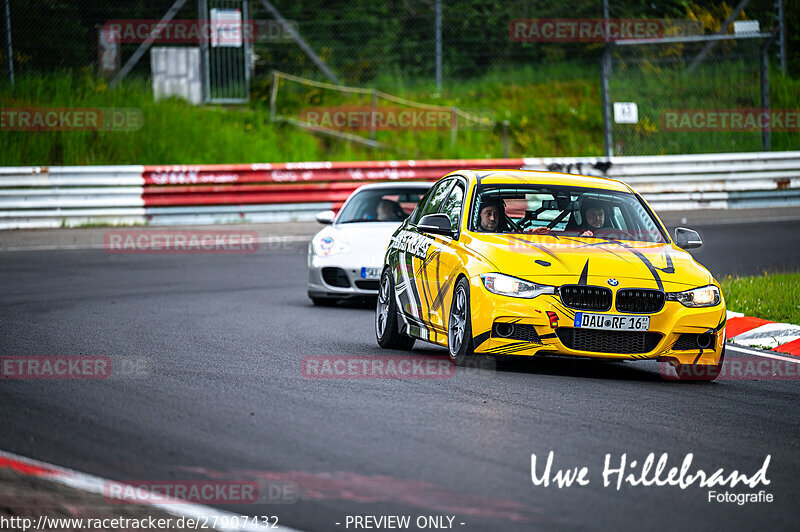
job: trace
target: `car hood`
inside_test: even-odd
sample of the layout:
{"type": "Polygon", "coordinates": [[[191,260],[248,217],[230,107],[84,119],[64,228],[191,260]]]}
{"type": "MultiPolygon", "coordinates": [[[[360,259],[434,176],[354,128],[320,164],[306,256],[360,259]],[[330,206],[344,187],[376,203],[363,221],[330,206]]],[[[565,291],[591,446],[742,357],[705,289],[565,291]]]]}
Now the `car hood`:
{"type": "Polygon", "coordinates": [[[330,236],[337,240],[345,239],[349,249],[349,254],[363,259],[364,264],[382,264],[384,257],[392,235],[402,222],[360,222],[354,223],[333,225],[325,227],[314,236],[314,240],[330,236]]]}
{"type": "Polygon", "coordinates": [[[485,258],[497,272],[532,280],[542,284],[559,286],[563,284],[587,284],[601,286],[652,288],[674,291],[711,284],[714,280],[709,271],[696,262],[689,253],[670,244],[624,241],[612,241],[590,238],[519,235],[464,235],[464,245],[485,258]]]}

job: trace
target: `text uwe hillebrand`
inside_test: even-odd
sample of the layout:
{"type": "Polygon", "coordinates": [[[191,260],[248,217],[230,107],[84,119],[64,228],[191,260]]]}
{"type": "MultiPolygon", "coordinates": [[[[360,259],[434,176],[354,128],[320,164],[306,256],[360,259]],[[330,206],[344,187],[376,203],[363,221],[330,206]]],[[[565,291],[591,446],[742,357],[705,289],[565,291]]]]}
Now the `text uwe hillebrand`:
{"type": "MultiPolygon", "coordinates": [[[[634,460],[628,461],[627,452],[615,458],[609,453],[605,455],[602,479],[604,487],[614,486],[618,491],[623,485],[636,486],[676,486],[683,490],[691,486],[703,487],[726,486],[732,487],[741,484],[754,488],[759,485],[768,485],[767,472],[771,455],[765,457],[760,468],[750,475],[734,470],[728,472],[722,468],[718,468],[709,473],[702,469],[693,467],[694,453],[689,453],[684,456],[679,466],[671,465],[668,453],[664,453],[656,460],[656,453],[649,453],[644,461],[634,460]]],[[[554,469],[554,452],[550,451],[541,472],[537,470],[537,457],[535,453],[531,453],[531,480],[535,486],[564,488],[576,486],[585,486],[590,484],[590,466],[575,466],[568,468],[554,469]]]]}

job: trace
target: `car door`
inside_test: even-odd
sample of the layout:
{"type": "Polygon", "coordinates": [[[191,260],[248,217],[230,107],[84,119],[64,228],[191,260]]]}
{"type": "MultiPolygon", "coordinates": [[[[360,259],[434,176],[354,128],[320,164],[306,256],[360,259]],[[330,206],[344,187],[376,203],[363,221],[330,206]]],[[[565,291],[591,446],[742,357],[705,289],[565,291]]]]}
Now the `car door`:
{"type": "Polygon", "coordinates": [[[453,228],[457,231],[453,236],[441,235],[430,235],[434,242],[429,253],[426,267],[427,273],[426,278],[427,282],[424,287],[429,304],[429,325],[446,340],[447,320],[453,287],[457,274],[460,269],[460,259],[457,249],[460,225],[466,188],[466,181],[457,177],[454,184],[450,190],[447,198],[437,212],[447,215],[453,228]]]}
{"type": "Polygon", "coordinates": [[[455,179],[449,178],[434,185],[427,196],[420,204],[405,227],[394,237],[391,245],[397,252],[398,265],[395,286],[398,307],[408,327],[409,334],[438,343],[443,341],[434,324],[441,328],[441,314],[438,310],[431,316],[431,300],[429,293],[431,282],[436,283],[435,277],[431,278],[430,259],[438,255],[438,245],[432,235],[418,231],[417,225],[420,219],[427,214],[438,213],[449,194],[455,179]]]}

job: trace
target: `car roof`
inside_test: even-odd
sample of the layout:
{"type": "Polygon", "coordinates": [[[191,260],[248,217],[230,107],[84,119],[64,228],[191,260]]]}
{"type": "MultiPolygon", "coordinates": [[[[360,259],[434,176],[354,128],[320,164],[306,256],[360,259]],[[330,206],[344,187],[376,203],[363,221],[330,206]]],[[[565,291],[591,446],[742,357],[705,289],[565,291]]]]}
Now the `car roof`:
{"type": "Polygon", "coordinates": [[[435,182],[413,181],[390,181],[388,182],[372,183],[363,185],[358,188],[357,191],[372,189],[391,188],[395,189],[400,188],[430,188],[435,182]]]}
{"type": "Polygon", "coordinates": [[[557,185],[576,186],[631,193],[632,190],[623,182],[607,178],[554,172],[508,169],[493,169],[489,170],[463,170],[455,171],[450,175],[461,175],[470,179],[471,183],[490,184],[557,185]]]}

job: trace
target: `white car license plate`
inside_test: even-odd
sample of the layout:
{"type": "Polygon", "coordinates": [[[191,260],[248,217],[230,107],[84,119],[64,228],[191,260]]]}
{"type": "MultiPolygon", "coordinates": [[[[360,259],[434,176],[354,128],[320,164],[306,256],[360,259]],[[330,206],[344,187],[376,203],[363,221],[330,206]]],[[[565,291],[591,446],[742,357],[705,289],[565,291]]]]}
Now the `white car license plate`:
{"type": "Polygon", "coordinates": [[[580,312],[575,313],[574,328],[628,331],[649,331],[650,316],[623,315],[596,314],[580,312]]]}
{"type": "Polygon", "coordinates": [[[381,271],[381,268],[373,267],[361,267],[361,278],[366,279],[379,279],[381,271]]]}

